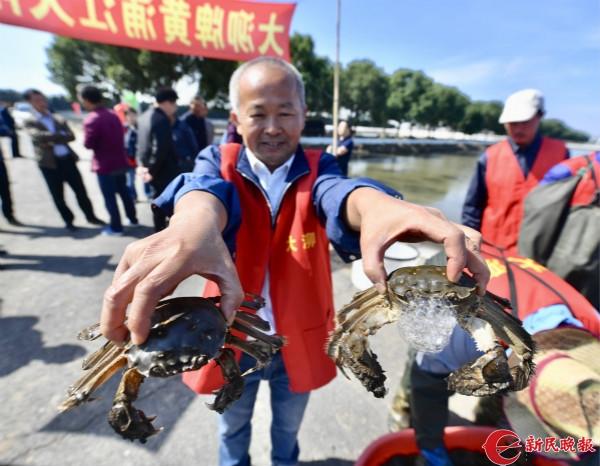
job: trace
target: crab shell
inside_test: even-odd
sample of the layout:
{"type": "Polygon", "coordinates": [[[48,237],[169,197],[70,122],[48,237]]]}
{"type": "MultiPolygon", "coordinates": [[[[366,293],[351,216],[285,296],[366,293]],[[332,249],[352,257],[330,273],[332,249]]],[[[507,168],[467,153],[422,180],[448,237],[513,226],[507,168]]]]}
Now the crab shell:
{"type": "Polygon", "coordinates": [[[188,298],[174,298],[169,305],[176,306],[179,312],[163,321],[156,323],[152,328],[146,341],[140,345],[131,345],[126,351],[129,367],[134,368],[144,376],[163,377],[168,377],[187,371],[199,369],[215,356],[225,342],[227,328],[225,319],[219,308],[207,299],[200,307],[197,300],[192,301],[188,298]]]}

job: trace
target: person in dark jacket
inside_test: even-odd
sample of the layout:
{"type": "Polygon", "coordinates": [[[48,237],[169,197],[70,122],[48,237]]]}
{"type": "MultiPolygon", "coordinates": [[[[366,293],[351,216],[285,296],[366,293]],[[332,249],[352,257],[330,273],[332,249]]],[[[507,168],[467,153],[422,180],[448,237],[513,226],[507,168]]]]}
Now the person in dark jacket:
{"type": "MultiPolygon", "coordinates": [[[[353,131],[347,120],[341,120],[338,125],[338,139],[339,139],[335,154],[333,154],[344,176],[348,176],[348,167],[354,145],[352,137],[353,131]]],[[[332,153],[333,148],[330,144],[326,149],[328,153],[332,153]]]]}
{"type": "Polygon", "coordinates": [[[194,168],[195,159],[200,150],[196,138],[192,129],[183,121],[179,118],[175,117],[172,129],[173,139],[175,146],[175,151],[178,157],[178,162],[181,173],[192,172],[194,168]]]}
{"type": "Polygon", "coordinates": [[[0,103],[0,118],[8,129],[10,133],[4,135],[10,137],[11,141],[12,154],[13,158],[18,158],[23,156],[20,154],[19,143],[19,139],[17,134],[15,121],[12,116],[9,110],[9,105],[0,103]]]}
{"type": "Polygon", "coordinates": [[[136,159],[137,141],[137,111],[132,108],[128,108],[125,112],[124,141],[125,149],[128,159],[129,167],[126,174],[127,182],[127,186],[131,196],[135,203],[138,198],[137,192],[135,184],[137,163],[136,159]]]}
{"type": "Polygon", "coordinates": [[[198,151],[202,150],[213,143],[214,135],[214,127],[207,117],[208,113],[208,109],[204,99],[200,96],[194,97],[190,103],[190,110],[183,115],[182,119],[192,130],[196,139],[198,147],[198,151]]]}
{"type": "MultiPolygon", "coordinates": [[[[157,197],[165,188],[180,172],[172,134],[172,122],[177,110],[177,94],[172,88],[160,88],[155,95],[156,102],[154,106],[150,108],[141,115],[138,122],[137,160],[139,165],[138,170],[145,182],[149,182],[152,186],[157,197]]],[[[154,210],[154,225],[157,232],[166,226],[166,218],[154,210]]]]}
{"type": "Polygon", "coordinates": [[[65,202],[63,189],[65,183],[69,184],[75,194],[79,205],[89,223],[97,225],[104,225],[104,222],[96,217],[80,173],[76,165],[78,157],[68,144],[76,138],[65,120],[49,111],[46,97],[39,90],[31,89],[25,92],[24,97],[33,106],[32,117],[24,121],[24,126],[31,137],[35,153],[35,157],[57,208],[67,227],[71,232],[77,228],[73,225],[74,215],[65,202]]]}
{"type": "Polygon", "coordinates": [[[129,193],[126,182],[126,173],[129,167],[124,145],[122,122],[117,115],[103,105],[101,91],[94,86],[86,86],[81,89],[79,96],[83,107],[90,112],[84,120],[84,146],[93,151],[92,170],[97,174],[99,186],[103,196],[106,208],[110,217],[110,225],[104,228],[102,233],[110,236],[123,234],[123,228],[117,201],[117,193],[120,197],[131,225],[138,225],[134,202],[129,193]]]}
{"type": "MultiPolygon", "coordinates": [[[[0,146],[0,199],[2,203],[2,212],[8,223],[15,226],[22,225],[14,216],[12,199],[10,189],[10,183],[5,163],[4,163],[2,151],[0,146]]],[[[10,129],[6,126],[2,120],[0,120],[0,136],[8,136],[10,133],[10,129]]]]}

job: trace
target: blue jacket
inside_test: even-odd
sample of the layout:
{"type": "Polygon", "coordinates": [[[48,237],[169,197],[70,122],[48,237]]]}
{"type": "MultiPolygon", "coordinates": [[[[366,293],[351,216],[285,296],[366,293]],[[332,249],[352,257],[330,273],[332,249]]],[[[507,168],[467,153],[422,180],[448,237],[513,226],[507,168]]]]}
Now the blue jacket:
{"type": "MultiPolygon", "coordinates": [[[[370,187],[395,197],[403,198],[398,192],[374,180],[365,178],[350,179],[343,177],[336,161],[332,155],[324,152],[319,163],[318,175],[312,191],[313,204],[321,221],[325,224],[327,236],[342,259],[348,262],[360,258],[359,234],[348,227],[343,217],[345,202],[350,193],[359,187],[370,187]]],[[[185,194],[191,191],[198,190],[209,192],[216,196],[224,205],[229,215],[227,224],[223,232],[223,237],[230,251],[234,251],[235,237],[242,215],[239,199],[234,185],[224,180],[220,171],[220,151],[218,146],[212,145],[201,151],[196,160],[194,172],[180,175],[174,179],[154,202],[155,206],[159,208],[168,216],[172,215],[175,203],[185,194]]],[[[302,147],[298,146],[294,160],[287,175],[286,182],[290,185],[309,171],[308,164],[302,147]]],[[[260,183],[252,171],[245,150],[242,148],[237,167],[238,171],[260,188],[260,183]]]]}

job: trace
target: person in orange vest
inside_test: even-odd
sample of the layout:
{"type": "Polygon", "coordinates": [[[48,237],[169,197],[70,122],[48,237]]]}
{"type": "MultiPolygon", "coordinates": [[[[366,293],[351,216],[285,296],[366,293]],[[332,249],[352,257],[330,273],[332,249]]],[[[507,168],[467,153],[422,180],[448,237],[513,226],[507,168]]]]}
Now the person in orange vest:
{"type": "MultiPolygon", "coordinates": [[[[577,290],[552,272],[529,258],[511,254],[504,254],[502,250],[484,241],[481,252],[490,270],[491,276],[487,289],[492,292],[511,301],[513,314],[522,320],[526,330],[532,334],[564,326],[584,328],[596,338],[600,337],[600,314],[577,290]]],[[[418,353],[412,365],[407,368],[410,372],[409,377],[405,377],[395,397],[391,418],[399,419],[406,414],[393,411],[400,409],[410,409],[410,424],[415,430],[416,439],[426,466],[451,466],[452,462],[444,446],[443,434],[449,415],[448,400],[451,394],[447,388],[446,376],[480,356],[473,339],[461,327],[456,327],[447,346],[440,353],[418,353]]]]}
{"type": "MultiPolygon", "coordinates": [[[[130,332],[133,343],[142,343],[148,335],[151,314],[159,299],[170,293],[184,279],[196,273],[209,279],[204,296],[221,295],[221,308],[230,321],[242,301],[244,291],[262,295],[267,303],[258,313],[271,324],[271,330],[285,336],[287,343],[269,366],[246,377],[243,395],[219,418],[219,465],[248,465],[252,414],[260,380],[268,380],[271,390],[272,428],[272,464],[296,465],[299,454],[297,435],[311,391],[326,384],[336,376],[336,368],[325,352],[325,344],[333,323],[334,312],[328,241],[347,262],[362,254],[366,274],[383,293],[386,275],[382,255],[389,244],[399,238],[428,239],[444,244],[448,260],[448,279],[456,281],[465,265],[472,271],[483,291],[490,273],[478,253],[480,235],[472,229],[460,227],[446,220],[436,211],[402,201],[398,193],[371,179],[343,177],[333,156],[319,150],[304,150],[299,143],[306,112],[303,81],[296,68],[279,58],[263,57],[242,64],[230,78],[231,113],[245,144],[210,145],[197,156],[195,172],[179,175],[153,203],[171,219],[167,228],[128,247],[117,268],[112,285],[106,292],[101,317],[101,332],[112,341],[123,341],[130,332]],[[129,316],[125,324],[126,307],[131,302],[129,316]]],[[[184,382],[197,393],[210,393],[223,383],[217,365],[210,363],[198,371],[185,373],[184,382]]],[[[242,371],[254,365],[253,359],[241,355],[240,366],[242,371]]]]}
{"type": "Polygon", "coordinates": [[[480,231],[484,238],[503,248],[515,251],[523,212],[523,205],[526,194],[535,187],[549,169],[569,156],[565,144],[561,141],[542,136],[539,131],[540,123],[545,112],[544,97],[540,91],[533,89],[525,89],[510,95],[506,101],[498,122],[505,125],[508,138],[487,148],[480,157],[474,174],[470,183],[462,211],[462,223],[480,231]]]}

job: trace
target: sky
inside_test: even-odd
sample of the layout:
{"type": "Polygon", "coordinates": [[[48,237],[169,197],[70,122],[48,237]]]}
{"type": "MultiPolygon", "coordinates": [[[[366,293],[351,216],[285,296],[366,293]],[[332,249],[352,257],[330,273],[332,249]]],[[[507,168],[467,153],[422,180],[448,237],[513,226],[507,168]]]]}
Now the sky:
{"type": "MultiPolygon", "coordinates": [[[[525,88],[538,88],[546,95],[547,118],[558,118],[573,128],[585,131],[595,137],[600,137],[600,0],[395,0],[342,0],[340,61],[344,64],[356,59],[370,59],[388,74],[399,68],[419,69],[442,84],[454,86],[474,100],[503,100],[514,91],[525,88]]],[[[0,88],[17,88],[36,87],[50,94],[61,93],[62,89],[48,80],[45,49],[51,42],[51,34],[0,24],[0,88]]],[[[311,35],[315,42],[316,54],[335,59],[335,24],[336,0],[298,0],[291,31],[311,35]]]]}

